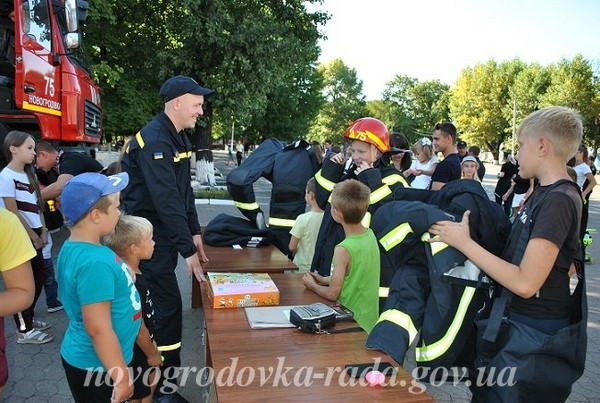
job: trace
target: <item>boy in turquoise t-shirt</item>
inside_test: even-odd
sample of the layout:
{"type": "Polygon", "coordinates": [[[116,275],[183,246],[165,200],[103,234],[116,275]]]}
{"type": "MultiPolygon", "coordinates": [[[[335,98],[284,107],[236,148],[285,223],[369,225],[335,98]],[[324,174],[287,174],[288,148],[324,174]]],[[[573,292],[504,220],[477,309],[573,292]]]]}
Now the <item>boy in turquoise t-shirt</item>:
{"type": "Polygon", "coordinates": [[[331,217],[343,227],[346,237],[341,243],[336,246],[334,253],[332,275],[328,277],[321,276],[315,272],[306,273],[303,278],[305,286],[324,298],[333,301],[338,301],[344,306],[352,311],[355,320],[362,329],[369,333],[377,322],[379,311],[379,298],[378,294],[380,277],[380,257],[376,238],[372,230],[364,227],[361,223],[369,205],[370,191],[368,187],[356,180],[348,179],[335,185],[331,197],[331,217]]]}
{"type": "Polygon", "coordinates": [[[72,178],[66,185],[61,196],[62,209],[67,225],[71,227],[71,236],[63,245],[58,257],[58,273],[60,298],[63,303],[69,322],[61,347],[61,355],[68,383],[75,401],[88,402],[126,401],[134,392],[128,369],[128,363],[132,360],[133,346],[141,324],[141,302],[133,281],[125,265],[113,251],[100,243],[101,237],[110,234],[114,229],[119,218],[119,192],[128,185],[128,175],[124,173],[108,177],[97,173],[85,173],[72,178]]]}

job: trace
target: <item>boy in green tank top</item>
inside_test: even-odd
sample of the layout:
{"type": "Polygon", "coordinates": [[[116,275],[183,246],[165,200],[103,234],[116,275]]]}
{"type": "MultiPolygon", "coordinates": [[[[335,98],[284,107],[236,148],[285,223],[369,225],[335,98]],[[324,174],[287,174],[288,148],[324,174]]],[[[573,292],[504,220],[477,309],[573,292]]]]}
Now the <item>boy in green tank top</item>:
{"type": "Polygon", "coordinates": [[[350,179],[336,184],[331,195],[331,212],[333,219],[343,226],[346,237],[342,242],[337,245],[334,252],[332,272],[331,276],[325,277],[321,276],[315,272],[306,273],[303,278],[305,286],[322,297],[332,301],[337,301],[353,312],[354,318],[360,327],[368,333],[372,330],[378,318],[378,309],[379,299],[378,294],[380,275],[380,256],[376,238],[372,230],[364,227],[361,223],[369,205],[370,189],[357,180],[350,179]]]}

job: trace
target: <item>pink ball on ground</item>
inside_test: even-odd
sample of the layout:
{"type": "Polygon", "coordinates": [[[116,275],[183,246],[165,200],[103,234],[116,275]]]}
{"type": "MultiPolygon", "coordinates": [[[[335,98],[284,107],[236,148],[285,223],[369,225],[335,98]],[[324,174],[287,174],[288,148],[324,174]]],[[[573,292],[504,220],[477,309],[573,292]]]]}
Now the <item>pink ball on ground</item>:
{"type": "Polygon", "coordinates": [[[379,371],[374,370],[369,372],[368,372],[365,377],[370,386],[375,386],[383,384],[385,380],[385,377],[383,373],[379,371]]]}

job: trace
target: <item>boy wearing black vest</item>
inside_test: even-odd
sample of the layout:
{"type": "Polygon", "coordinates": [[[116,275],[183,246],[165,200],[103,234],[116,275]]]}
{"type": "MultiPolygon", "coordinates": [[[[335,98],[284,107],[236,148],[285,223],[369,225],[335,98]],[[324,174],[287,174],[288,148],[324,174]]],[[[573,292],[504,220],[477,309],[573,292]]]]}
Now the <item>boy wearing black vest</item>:
{"type": "Polygon", "coordinates": [[[494,367],[497,374],[505,368],[511,369],[514,374],[512,385],[472,386],[473,401],[564,401],[568,397],[572,384],[581,374],[585,357],[586,342],[585,327],[586,305],[584,279],[582,275],[575,293],[570,294],[568,271],[581,252],[578,238],[582,204],[581,194],[567,175],[566,162],[575,154],[582,139],[582,124],[580,115],[571,109],[560,107],[549,107],[534,112],[525,118],[518,130],[520,149],[518,154],[519,174],[524,178],[537,178],[540,183],[515,220],[509,240],[501,257],[491,254],[472,240],[469,233],[469,211],[466,212],[461,223],[445,221],[434,224],[429,231],[436,236],[431,241],[442,241],[457,249],[484,271],[503,288],[500,297],[495,300],[488,319],[478,322],[479,332],[475,369],[487,371],[494,367]]]}

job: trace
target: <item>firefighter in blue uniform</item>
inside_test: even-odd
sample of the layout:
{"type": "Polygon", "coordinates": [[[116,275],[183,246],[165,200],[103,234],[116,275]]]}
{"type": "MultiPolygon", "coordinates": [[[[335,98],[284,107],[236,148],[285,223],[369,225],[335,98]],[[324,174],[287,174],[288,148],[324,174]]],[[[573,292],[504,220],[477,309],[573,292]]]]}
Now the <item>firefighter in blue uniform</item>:
{"type": "MultiPolygon", "coordinates": [[[[134,136],[126,148],[122,162],[123,171],[129,173],[130,181],[128,186],[123,192],[123,207],[126,213],[147,218],[154,226],[155,251],[151,259],[141,263],[142,278],[153,295],[156,317],[155,328],[151,330],[164,359],[162,383],[166,374],[176,378],[177,371],[169,368],[180,366],[180,356],[182,325],[182,302],[175,273],[178,252],[185,258],[189,274],[193,273],[199,281],[205,281],[202,265],[208,261],[204,253],[191,183],[190,164],[192,149],[190,142],[183,130],[194,128],[197,118],[203,115],[204,96],[212,94],[213,90],[200,86],[192,77],[176,76],[166,80],[159,91],[165,102],[165,109],[134,136]]],[[[159,383],[156,397],[158,401],[186,401],[177,393],[161,396],[159,383]]],[[[176,379],[167,380],[176,385],[176,379]]]]}

